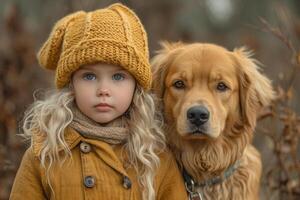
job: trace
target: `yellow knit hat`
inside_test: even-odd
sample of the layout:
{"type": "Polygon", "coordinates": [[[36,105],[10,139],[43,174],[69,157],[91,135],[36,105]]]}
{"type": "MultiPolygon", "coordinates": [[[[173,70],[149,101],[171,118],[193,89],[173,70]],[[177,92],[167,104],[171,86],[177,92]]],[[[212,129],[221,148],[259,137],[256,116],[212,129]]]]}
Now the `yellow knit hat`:
{"type": "Polygon", "coordinates": [[[56,70],[55,81],[57,88],[62,88],[69,83],[72,73],[82,66],[88,64],[93,64],[97,62],[118,65],[129,71],[143,88],[149,89],[151,84],[151,71],[149,61],[149,57],[147,37],[145,30],[139,19],[132,10],[121,4],[117,3],[103,9],[99,9],[91,12],[78,11],[63,18],[56,23],[49,37],[40,50],[38,54],[38,60],[41,66],[48,69],[56,70]]]}

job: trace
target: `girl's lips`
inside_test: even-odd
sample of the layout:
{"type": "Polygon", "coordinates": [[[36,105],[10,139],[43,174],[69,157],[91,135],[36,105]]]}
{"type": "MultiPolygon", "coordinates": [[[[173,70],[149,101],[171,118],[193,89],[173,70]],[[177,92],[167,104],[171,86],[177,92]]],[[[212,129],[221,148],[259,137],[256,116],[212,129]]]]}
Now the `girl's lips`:
{"type": "Polygon", "coordinates": [[[112,107],[112,106],[106,103],[100,103],[95,106],[96,107],[112,107]]]}
{"type": "Polygon", "coordinates": [[[112,106],[108,104],[104,103],[99,103],[101,104],[98,104],[94,107],[96,107],[98,111],[102,112],[106,112],[112,109],[112,106]]]}

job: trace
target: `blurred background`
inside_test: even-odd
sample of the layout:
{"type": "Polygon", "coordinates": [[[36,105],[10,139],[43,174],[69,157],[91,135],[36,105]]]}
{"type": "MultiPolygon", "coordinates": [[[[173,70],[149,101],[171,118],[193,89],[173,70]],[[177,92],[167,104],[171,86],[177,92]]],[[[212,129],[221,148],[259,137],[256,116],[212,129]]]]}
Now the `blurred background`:
{"type": "MultiPolygon", "coordinates": [[[[264,72],[273,82],[274,87],[278,93],[278,97],[269,108],[265,108],[260,115],[253,143],[261,153],[264,167],[260,195],[262,200],[271,199],[300,199],[300,149],[299,145],[300,131],[300,81],[299,77],[300,63],[300,0],[153,0],[124,0],[120,2],[132,8],[141,19],[147,31],[151,56],[160,48],[159,41],[163,40],[174,41],[215,43],[232,50],[236,47],[247,46],[255,52],[254,57],[263,64],[262,68],[264,72]]],[[[79,10],[84,10],[88,11],[104,7],[118,1],[99,0],[0,0],[0,200],[8,199],[13,181],[24,151],[28,146],[18,135],[24,111],[33,101],[33,92],[39,89],[53,88],[53,73],[42,69],[38,65],[36,58],[36,53],[48,36],[55,22],[67,14],[79,10]]]]}

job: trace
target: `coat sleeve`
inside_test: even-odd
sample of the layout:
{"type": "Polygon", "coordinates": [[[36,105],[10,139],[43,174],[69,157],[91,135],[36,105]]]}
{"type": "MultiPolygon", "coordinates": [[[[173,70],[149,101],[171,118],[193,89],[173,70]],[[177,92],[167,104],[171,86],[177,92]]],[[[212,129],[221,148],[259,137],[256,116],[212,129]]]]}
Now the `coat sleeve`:
{"type": "Polygon", "coordinates": [[[28,148],[30,149],[27,149],[24,155],[17,173],[14,181],[10,196],[10,200],[19,200],[23,199],[38,200],[42,200],[47,199],[44,191],[41,176],[39,160],[35,157],[34,156],[32,148],[28,148]]]}
{"type": "Polygon", "coordinates": [[[167,160],[167,164],[165,166],[164,170],[164,174],[162,177],[162,182],[159,188],[158,193],[158,200],[175,200],[173,199],[180,200],[186,200],[188,199],[187,192],[186,192],[183,179],[178,167],[177,163],[172,155],[170,155],[165,159],[167,160]]]}

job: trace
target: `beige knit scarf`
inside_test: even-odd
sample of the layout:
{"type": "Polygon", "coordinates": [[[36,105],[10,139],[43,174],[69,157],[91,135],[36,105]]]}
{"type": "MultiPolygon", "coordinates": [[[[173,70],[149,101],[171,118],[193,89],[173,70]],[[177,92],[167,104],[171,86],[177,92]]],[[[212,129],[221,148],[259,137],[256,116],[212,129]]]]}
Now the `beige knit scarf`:
{"type": "Polygon", "coordinates": [[[110,144],[118,144],[125,143],[128,139],[129,135],[129,131],[128,128],[123,124],[126,124],[122,121],[124,120],[122,115],[120,118],[114,120],[108,124],[104,126],[92,120],[85,115],[80,111],[76,105],[71,105],[71,109],[73,113],[73,120],[70,125],[70,126],[76,130],[83,136],[87,138],[95,139],[100,140],[106,142],[110,144]]]}

